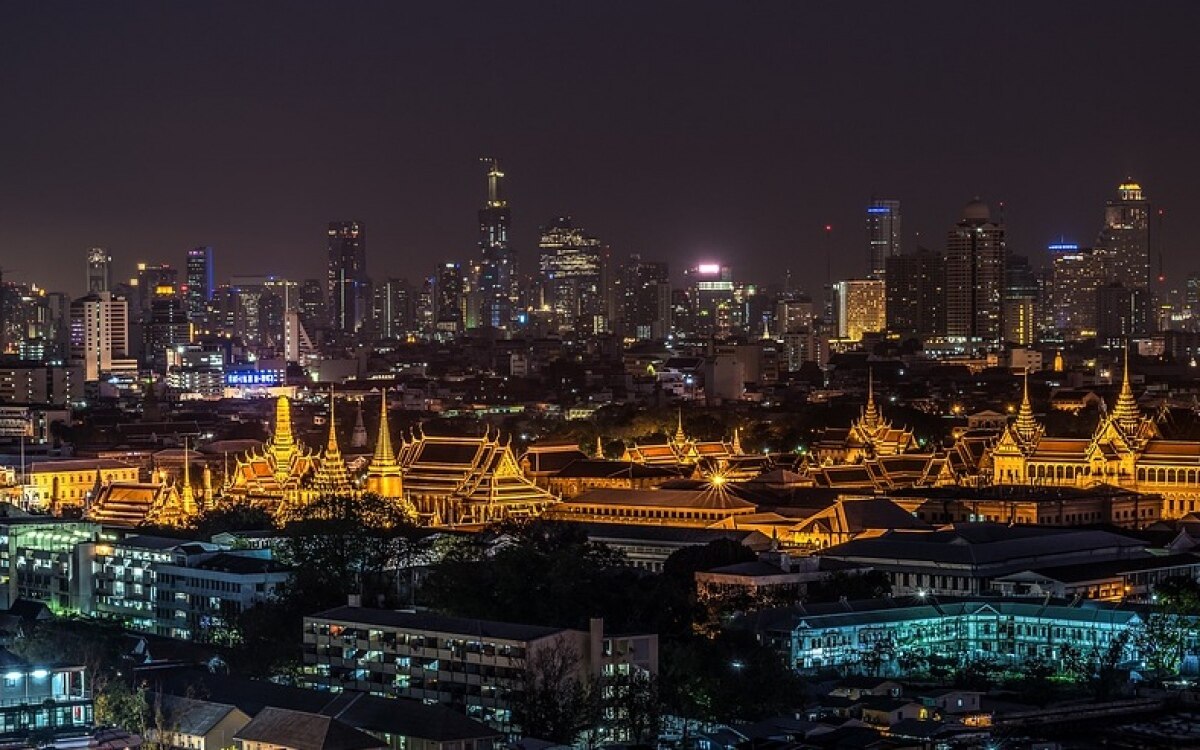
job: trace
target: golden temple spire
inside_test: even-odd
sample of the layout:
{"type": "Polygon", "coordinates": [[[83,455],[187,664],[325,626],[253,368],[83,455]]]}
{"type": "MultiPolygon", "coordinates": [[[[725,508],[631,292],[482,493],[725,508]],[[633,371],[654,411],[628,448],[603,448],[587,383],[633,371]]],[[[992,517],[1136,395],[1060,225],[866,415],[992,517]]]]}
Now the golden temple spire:
{"type": "Polygon", "coordinates": [[[396,466],[396,457],[392,447],[388,415],[388,409],[387,392],[385,387],[381,394],[381,407],[379,429],[375,449],[371,463],[372,469],[396,466]]]}
{"type": "Polygon", "coordinates": [[[741,456],[743,453],[740,438],[740,431],[738,426],[735,426],[733,432],[732,443],[731,447],[732,451],[735,456],[741,456]]]}
{"type": "Polygon", "coordinates": [[[687,438],[683,428],[682,419],[682,409],[681,407],[677,409],[677,428],[674,437],[674,442],[677,444],[681,444],[686,443],[687,438]]]}
{"type": "Polygon", "coordinates": [[[1029,371],[1026,367],[1024,375],[1023,397],[1014,426],[1017,436],[1025,440],[1033,439],[1037,434],[1040,428],[1034,416],[1028,389],[1028,379],[1029,371]]]}
{"type": "Polygon", "coordinates": [[[294,446],[295,442],[292,430],[290,410],[290,402],[286,396],[281,396],[277,399],[276,408],[276,417],[273,435],[271,441],[273,447],[286,451],[294,446]]]}
{"type": "Polygon", "coordinates": [[[1141,412],[1133,393],[1130,382],[1129,363],[1129,351],[1127,344],[1124,356],[1124,372],[1122,386],[1115,405],[1111,415],[1113,421],[1122,425],[1134,425],[1141,420],[1141,412]]]}
{"type": "Polygon", "coordinates": [[[595,457],[599,459],[604,459],[604,453],[602,440],[600,435],[597,435],[596,440],[595,453],[595,457]]]}
{"type": "Polygon", "coordinates": [[[873,388],[873,369],[869,368],[868,383],[868,396],[867,403],[862,416],[862,424],[869,429],[873,429],[879,426],[881,420],[880,413],[874,399],[873,388]]]}
{"type": "Polygon", "coordinates": [[[383,497],[398,498],[402,496],[402,473],[391,444],[388,411],[387,391],[385,387],[381,394],[381,408],[379,428],[375,450],[368,471],[366,486],[367,491],[383,497]]]}
{"type": "Polygon", "coordinates": [[[185,437],[184,444],[183,455],[184,459],[183,474],[183,486],[180,493],[182,509],[184,514],[190,517],[196,513],[196,508],[194,492],[190,480],[190,456],[187,439],[185,437]]]}

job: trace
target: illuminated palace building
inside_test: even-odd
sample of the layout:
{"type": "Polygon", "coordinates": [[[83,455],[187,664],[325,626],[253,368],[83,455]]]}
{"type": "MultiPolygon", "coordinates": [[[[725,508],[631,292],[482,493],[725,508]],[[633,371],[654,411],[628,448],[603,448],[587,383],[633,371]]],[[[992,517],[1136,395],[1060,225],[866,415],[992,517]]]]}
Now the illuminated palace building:
{"type": "Polygon", "coordinates": [[[448,525],[485,523],[509,518],[537,515],[556,498],[524,477],[509,444],[491,433],[480,437],[427,436],[419,430],[403,441],[397,454],[392,451],[386,394],[382,394],[380,425],[373,456],[362,480],[349,474],[340,450],[331,406],[328,445],[318,456],[303,446],[292,434],[289,402],[283,396],[277,401],[274,433],[261,450],[252,451],[238,461],[223,490],[224,499],[247,501],[268,508],[282,519],[319,497],[370,492],[401,503],[425,525],[448,525]]]}
{"type": "Polygon", "coordinates": [[[1017,418],[1002,434],[991,452],[992,483],[1002,485],[1043,485],[1081,487],[1102,483],[1141,493],[1153,493],[1163,497],[1162,518],[1176,518],[1197,510],[1200,505],[1200,441],[1163,439],[1154,421],[1143,416],[1132,391],[1127,357],[1123,382],[1115,405],[1090,439],[1046,437],[1043,427],[1035,420],[1026,390],[1017,418]]]}

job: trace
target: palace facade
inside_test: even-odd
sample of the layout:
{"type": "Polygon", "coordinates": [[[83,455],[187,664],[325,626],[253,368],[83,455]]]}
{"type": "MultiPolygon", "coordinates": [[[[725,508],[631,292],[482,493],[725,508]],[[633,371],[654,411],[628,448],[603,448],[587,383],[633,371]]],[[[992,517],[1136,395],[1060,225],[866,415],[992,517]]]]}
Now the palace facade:
{"type": "Polygon", "coordinates": [[[1123,380],[1115,406],[1101,420],[1091,439],[1048,437],[1034,415],[1026,388],[1017,418],[1003,433],[990,453],[990,483],[996,485],[1025,485],[1083,487],[1105,484],[1140,493],[1158,495],[1162,498],[1161,518],[1178,518],[1197,510],[1200,505],[1200,441],[1164,439],[1155,421],[1144,416],[1132,391],[1127,354],[1123,380]]]}

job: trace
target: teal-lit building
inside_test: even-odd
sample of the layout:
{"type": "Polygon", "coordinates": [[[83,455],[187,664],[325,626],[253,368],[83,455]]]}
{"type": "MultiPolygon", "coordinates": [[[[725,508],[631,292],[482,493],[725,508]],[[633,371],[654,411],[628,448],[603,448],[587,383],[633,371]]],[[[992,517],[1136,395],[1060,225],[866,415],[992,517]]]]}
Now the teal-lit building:
{"type": "Polygon", "coordinates": [[[96,541],[101,527],[91,522],[53,518],[44,516],[23,516],[0,519],[0,609],[7,609],[19,598],[44,602],[52,611],[79,611],[85,607],[80,581],[90,572],[90,561],[80,558],[77,549],[81,543],[96,541]]]}
{"type": "Polygon", "coordinates": [[[84,666],[31,665],[4,649],[0,649],[0,745],[26,746],[35,735],[45,740],[56,741],[87,735],[93,727],[93,705],[90,686],[85,679],[84,666]]]}
{"type": "MultiPolygon", "coordinates": [[[[1143,623],[1138,611],[1116,605],[1085,600],[1077,603],[1002,599],[962,599],[937,601],[932,597],[907,600],[889,599],[807,606],[763,613],[755,625],[760,639],[783,653],[792,667],[801,673],[833,668],[848,671],[863,669],[881,673],[901,673],[912,658],[931,655],[951,656],[963,660],[983,657],[1014,664],[1037,658],[1055,662],[1062,659],[1067,646],[1087,657],[1094,649],[1105,650],[1119,634],[1135,632],[1143,623]]],[[[1134,663],[1138,658],[1134,638],[1128,639],[1124,661],[1134,663]]]]}

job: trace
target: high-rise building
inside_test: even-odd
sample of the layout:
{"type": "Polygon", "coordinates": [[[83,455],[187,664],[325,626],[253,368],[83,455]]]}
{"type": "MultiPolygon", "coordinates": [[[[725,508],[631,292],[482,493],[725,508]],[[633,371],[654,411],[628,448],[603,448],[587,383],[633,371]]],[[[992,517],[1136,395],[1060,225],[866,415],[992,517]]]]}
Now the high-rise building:
{"type": "Polygon", "coordinates": [[[886,262],[886,316],[888,331],[899,335],[925,337],[945,334],[945,284],[946,268],[945,257],[940,253],[919,246],[915,252],[889,257],[886,262]]]}
{"type": "Polygon", "coordinates": [[[780,335],[792,333],[799,333],[813,330],[815,324],[816,312],[813,302],[809,296],[795,295],[777,301],[775,316],[775,334],[780,335]]]}
{"type": "Polygon", "coordinates": [[[366,272],[366,245],[365,226],[360,221],[332,221],[328,226],[327,312],[329,316],[329,325],[333,331],[344,336],[356,334],[366,321],[369,310],[367,293],[368,283],[366,272]]]}
{"type": "Polygon", "coordinates": [[[1118,186],[1118,198],[1106,202],[1104,224],[1097,241],[1097,252],[1104,256],[1105,283],[1116,283],[1131,289],[1148,288],[1150,281],[1149,201],[1145,197],[1139,184],[1130,179],[1118,186]]]}
{"type": "Polygon", "coordinates": [[[100,247],[88,248],[87,255],[87,294],[112,291],[112,256],[107,249],[100,247]]]}
{"type": "Polygon", "coordinates": [[[1063,342],[1095,337],[1097,321],[1097,288],[1102,285],[1105,273],[1104,256],[1090,248],[1080,248],[1076,243],[1058,242],[1049,245],[1053,278],[1051,306],[1052,310],[1052,329],[1063,342]]]}
{"type": "Polygon", "coordinates": [[[319,279],[306,279],[301,283],[299,309],[307,328],[311,330],[323,327],[328,324],[328,318],[326,313],[327,293],[327,285],[319,279]]]}
{"type": "Polygon", "coordinates": [[[1098,346],[1113,349],[1122,349],[1127,346],[1129,337],[1148,333],[1152,328],[1152,308],[1149,290],[1145,288],[1130,288],[1114,283],[1099,286],[1095,291],[1096,305],[1096,338],[1098,346]]]}
{"type": "Polygon", "coordinates": [[[214,257],[213,248],[209,246],[200,246],[187,251],[185,299],[189,319],[195,322],[202,319],[208,302],[215,288],[214,273],[214,257]]]}
{"type": "Polygon", "coordinates": [[[1037,339],[1041,309],[1039,280],[1027,256],[1010,255],[1006,265],[1003,303],[1004,339],[1008,343],[1023,346],[1033,345],[1037,339]]]}
{"type": "Polygon", "coordinates": [[[465,326],[466,282],[461,265],[454,262],[445,262],[438,267],[435,284],[436,306],[435,328],[439,333],[451,336],[463,332],[465,326]]]}
{"type": "Polygon", "coordinates": [[[487,201],[478,214],[479,226],[479,244],[481,255],[478,277],[475,283],[479,307],[479,326],[508,329],[514,320],[514,306],[518,297],[516,255],[510,244],[511,213],[503,192],[503,174],[495,159],[489,160],[487,201]]]}
{"type": "Polygon", "coordinates": [[[888,258],[901,255],[901,234],[902,226],[900,204],[899,200],[883,199],[874,199],[866,210],[866,218],[869,256],[868,278],[884,280],[886,276],[886,263],[888,258]]]}
{"type": "Polygon", "coordinates": [[[107,291],[87,295],[72,302],[71,311],[70,353],[72,365],[82,367],[85,381],[97,381],[101,375],[116,370],[136,370],[136,361],[129,361],[129,322],[127,302],[107,291]]]}
{"type": "Polygon", "coordinates": [[[406,279],[390,278],[375,285],[373,289],[373,315],[378,335],[386,339],[400,339],[405,337],[412,328],[412,297],[410,287],[406,279]]]}
{"type": "Polygon", "coordinates": [[[140,319],[149,311],[152,301],[158,293],[165,293],[174,294],[178,288],[178,270],[167,264],[151,264],[140,261],[137,265],[137,276],[130,282],[136,291],[139,315],[134,316],[140,319]]]}
{"type": "Polygon", "coordinates": [[[621,299],[619,305],[626,335],[639,339],[665,339],[671,331],[671,292],[668,263],[663,262],[643,261],[639,254],[630,255],[620,274],[621,299]]]}
{"type": "Polygon", "coordinates": [[[551,310],[558,329],[590,334],[603,332],[608,329],[606,293],[607,289],[608,251],[596,238],[587,235],[582,229],[574,227],[570,216],[556,218],[542,229],[539,243],[540,265],[540,276],[544,292],[544,302],[551,310]]]}
{"type": "Polygon", "coordinates": [[[734,304],[734,284],[730,267],[719,263],[701,263],[684,271],[688,309],[686,317],[676,316],[677,326],[681,320],[687,321],[684,333],[698,337],[726,337],[732,332],[733,324],[732,315],[734,304]]]}
{"type": "Polygon", "coordinates": [[[142,329],[143,339],[142,355],[144,363],[148,365],[156,372],[162,374],[166,373],[168,361],[168,351],[191,342],[191,331],[185,301],[177,292],[174,287],[159,286],[153,292],[150,298],[150,306],[145,316],[142,329]]]}
{"type": "Polygon", "coordinates": [[[1004,226],[992,221],[988,205],[976,198],[965,206],[960,220],[948,234],[946,258],[946,334],[952,337],[964,337],[968,350],[1001,346],[1004,335],[1002,300],[1007,249],[1004,226]]]}
{"type": "Polygon", "coordinates": [[[849,341],[861,341],[864,334],[882,332],[886,327],[886,297],[884,280],[855,279],[835,282],[832,286],[835,300],[836,328],[837,337],[849,341]]]}

